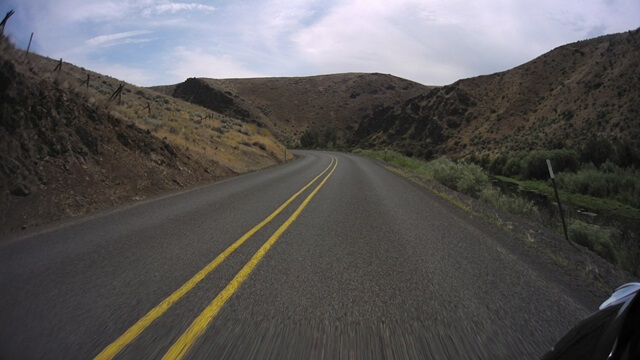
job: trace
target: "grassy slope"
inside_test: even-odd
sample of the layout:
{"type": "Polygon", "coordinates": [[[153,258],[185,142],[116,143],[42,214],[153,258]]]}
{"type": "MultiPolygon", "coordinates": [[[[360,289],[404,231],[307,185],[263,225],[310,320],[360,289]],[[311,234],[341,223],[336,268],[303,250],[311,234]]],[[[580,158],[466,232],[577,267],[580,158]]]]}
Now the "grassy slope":
{"type": "Polygon", "coordinates": [[[142,128],[147,129],[160,138],[165,138],[173,145],[182,148],[197,158],[215,161],[237,173],[256,170],[280,162],[284,147],[265,129],[259,129],[251,124],[247,124],[182,100],[171,97],[152,90],[125,83],[117,79],[81,68],[65,62],[60,73],[53,74],[51,70],[56,66],[57,61],[32,54],[29,61],[32,71],[45,78],[49,78],[58,82],[61,86],[87,99],[89,103],[103,104],[114,115],[124,120],[129,121],[142,128]],[[121,104],[107,100],[121,83],[125,84],[121,104]],[[89,89],[80,85],[86,78],[88,73],[91,78],[89,89]],[[148,112],[148,104],[152,110],[148,112]]]}
{"type": "Polygon", "coordinates": [[[0,42],[2,67],[1,107],[5,113],[0,128],[2,154],[0,158],[0,224],[0,233],[10,232],[125,203],[263,168],[283,161],[284,147],[265,129],[228,117],[180,100],[66,63],[62,64],[61,71],[53,71],[58,62],[32,53],[28,57],[3,37],[0,42]],[[124,84],[121,103],[108,99],[120,84],[124,84]],[[88,74],[90,79],[88,88],[84,83],[88,74]]]}

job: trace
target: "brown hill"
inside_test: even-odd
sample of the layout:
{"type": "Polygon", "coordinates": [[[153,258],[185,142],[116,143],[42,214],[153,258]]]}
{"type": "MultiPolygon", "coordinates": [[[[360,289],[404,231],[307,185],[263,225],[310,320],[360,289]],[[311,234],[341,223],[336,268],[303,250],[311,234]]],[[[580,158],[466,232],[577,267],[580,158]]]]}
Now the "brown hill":
{"type": "Polygon", "coordinates": [[[305,77],[236,79],[198,79],[192,78],[180,84],[154,88],[160,91],[222,113],[257,122],[263,124],[277,136],[291,145],[295,144],[307,129],[322,130],[326,128],[335,128],[340,139],[345,140],[350,138],[352,133],[359,125],[362,118],[378,107],[401,105],[404,101],[432,88],[408,80],[385,74],[347,73],[305,77]]]}
{"type": "Polygon", "coordinates": [[[559,47],[525,64],[504,72],[457,81],[451,85],[434,89],[397,106],[380,107],[361,123],[351,140],[353,144],[363,146],[386,146],[422,155],[436,153],[462,157],[470,155],[493,155],[500,152],[553,148],[580,148],[596,137],[613,145],[622,144],[636,150],[640,147],[640,30],[605,36],[559,47]]]}
{"type": "Polygon", "coordinates": [[[57,61],[16,50],[3,36],[0,44],[0,233],[80,214],[91,210],[140,199],[172,190],[258,169],[281,161],[282,147],[266,131],[188,103],[144,89],[125,84],[121,103],[106,100],[120,84],[118,80],[64,63],[61,70],[53,72],[57,61]],[[88,73],[91,79],[89,86],[81,85],[88,73]]]}

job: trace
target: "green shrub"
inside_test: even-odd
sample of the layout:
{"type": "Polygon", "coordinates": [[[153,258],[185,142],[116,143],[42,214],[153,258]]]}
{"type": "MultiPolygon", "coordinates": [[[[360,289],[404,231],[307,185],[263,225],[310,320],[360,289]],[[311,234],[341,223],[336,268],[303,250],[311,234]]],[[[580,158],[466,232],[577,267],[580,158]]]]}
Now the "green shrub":
{"type": "Polygon", "coordinates": [[[533,202],[521,197],[504,194],[492,187],[487,187],[481,192],[480,197],[481,199],[496,208],[512,214],[531,215],[537,215],[538,213],[536,206],[533,202]]]}
{"type": "Polygon", "coordinates": [[[493,174],[499,175],[503,175],[507,175],[503,173],[503,169],[508,159],[507,155],[501,154],[493,159],[490,164],[489,167],[489,172],[493,174]]]}
{"type": "Polygon", "coordinates": [[[619,231],[612,229],[606,229],[597,225],[590,224],[577,220],[570,221],[568,228],[568,233],[570,240],[588,248],[609,261],[614,264],[620,264],[620,254],[617,248],[617,243],[619,236],[619,231]]]}
{"type": "Polygon", "coordinates": [[[615,154],[612,160],[618,165],[622,167],[628,167],[635,166],[636,168],[640,168],[640,151],[627,140],[623,142],[617,141],[615,144],[615,154]]]}
{"type": "Polygon", "coordinates": [[[338,139],[337,130],[332,127],[328,127],[321,131],[314,129],[308,129],[301,135],[300,140],[300,146],[303,148],[332,148],[338,145],[338,139]]]}
{"type": "Polygon", "coordinates": [[[548,158],[551,162],[555,173],[566,171],[576,171],[579,166],[578,155],[575,151],[563,149],[559,149],[557,150],[543,150],[533,151],[529,153],[523,158],[522,163],[521,175],[525,179],[546,179],[549,177],[548,168],[546,162],[548,158]]]}
{"type": "Polygon", "coordinates": [[[587,166],[575,173],[559,173],[557,177],[557,183],[559,188],[571,193],[576,193],[601,198],[610,198],[633,207],[640,208],[640,171],[633,169],[623,169],[611,163],[605,162],[599,170],[593,166],[587,166]]]}
{"type": "Polygon", "coordinates": [[[451,160],[444,158],[439,158],[428,163],[430,168],[432,168],[434,172],[434,179],[444,185],[448,187],[453,189],[457,189],[456,184],[457,184],[458,176],[455,165],[451,160]]]}
{"type": "Polygon", "coordinates": [[[518,157],[510,157],[506,162],[501,172],[503,175],[508,176],[519,176],[522,172],[522,159],[518,157]]]}
{"type": "Polygon", "coordinates": [[[578,159],[578,155],[575,151],[563,149],[557,149],[555,150],[538,150],[529,152],[525,152],[502,154],[493,159],[491,163],[488,167],[490,172],[494,174],[525,179],[547,179],[549,175],[547,167],[546,160],[550,158],[555,172],[568,171],[576,171],[580,164],[578,159]]]}
{"type": "Polygon", "coordinates": [[[336,129],[332,127],[328,127],[323,130],[321,136],[320,143],[319,145],[324,148],[332,148],[337,145],[338,141],[338,137],[336,129]]]}
{"type": "Polygon", "coordinates": [[[315,148],[319,142],[320,135],[319,134],[316,130],[312,129],[308,129],[301,135],[300,140],[300,146],[303,148],[315,148]]]}
{"type": "Polygon", "coordinates": [[[580,158],[582,162],[586,163],[590,162],[596,165],[600,165],[607,161],[614,153],[612,144],[608,140],[600,138],[591,138],[584,146],[581,150],[580,158]]]}
{"type": "Polygon", "coordinates": [[[435,180],[452,189],[457,190],[468,195],[478,196],[488,183],[489,180],[487,175],[480,166],[463,162],[457,163],[445,158],[441,158],[428,162],[427,166],[431,168],[431,171],[435,180]]]}

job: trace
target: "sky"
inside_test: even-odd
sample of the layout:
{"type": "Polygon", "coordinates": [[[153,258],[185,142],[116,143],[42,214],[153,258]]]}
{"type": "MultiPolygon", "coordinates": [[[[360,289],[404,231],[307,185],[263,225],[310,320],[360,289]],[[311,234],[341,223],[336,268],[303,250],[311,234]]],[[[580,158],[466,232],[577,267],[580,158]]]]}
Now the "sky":
{"type": "Polygon", "coordinates": [[[460,79],[507,70],[526,62],[561,45],[602,35],[633,30],[640,27],[640,0],[336,0],[230,0],[185,2],[166,0],[2,0],[0,12],[15,10],[4,31],[18,47],[26,49],[30,34],[34,33],[32,51],[71,63],[142,86],[173,84],[192,77],[229,78],[314,75],[350,72],[376,72],[395,75],[427,85],[445,85],[460,79]]]}

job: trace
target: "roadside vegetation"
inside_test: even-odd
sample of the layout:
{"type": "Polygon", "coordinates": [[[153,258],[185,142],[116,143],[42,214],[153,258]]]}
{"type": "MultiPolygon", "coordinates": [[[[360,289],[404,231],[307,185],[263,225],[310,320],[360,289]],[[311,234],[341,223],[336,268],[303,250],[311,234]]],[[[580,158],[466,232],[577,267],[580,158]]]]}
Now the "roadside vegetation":
{"type": "Polygon", "coordinates": [[[631,218],[640,219],[640,173],[638,163],[640,158],[628,145],[620,144],[617,149],[606,154],[606,149],[613,149],[612,145],[603,145],[596,142],[586,147],[580,152],[563,149],[502,154],[491,160],[487,158],[471,159],[471,161],[480,165],[502,181],[514,183],[526,189],[550,196],[554,193],[547,180],[549,176],[545,160],[550,159],[557,174],[557,184],[562,197],[574,205],[597,212],[606,212],[631,218]]]}
{"type": "Polygon", "coordinates": [[[332,127],[327,127],[323,129],[308,129],[304,131],[300,138],[300,147],[307,149],[314,149],[318,148],[323,149],[330,149],[338,146],[338,137],[337,130],[332,127]]]}
{"type": "MultiPolygon", "coordinates": [[[[516,194],[507,194],[491,183],[490,178],[494,177],[501,181],[516,184],[522,188],[553,198],[553,188],[548,180],[542,180],[549,175],[545,160],[550,157],[555,170],[562,201],[575,206],[606,212],[635,219],[640,219],[640,210],[633,206],[638,206],[640,183],[640,174],[634,167],[622,168],[608,159],[602,162],[599,166],[581,163],[576,153],[565,150],[542,151],[512,156],[501,156],[492,161],[478,161],[474,163],[461,160],[456,161],[443,157],[428,161],[406,156],[394,151],[367,150],[355,149],[353,153],[385,161],[440,183],[452,189],[473,197],[507,213],[523,215],[529,218],[540,219],[540,209],[536,203],[516,194]],[[491,175],[489,171],[493,165],[495,171],[501,175],[491,175]]],[[[568,232],[571,240],[588,248],[615,265],[640,277],[640,243],[636,234],[615,223],[605,225],[586,222],[573,216],[573,212],[568,212],[568,232]]],[[[559,222],[555,222],[550,226],[557,231],[562,231],[559,222]]]]}
{"type": "Polygon", "coordinates": [[[406,156],[394,151],[383,151],[355,149],[353,153],[386,161],[411,171],[428,179],[434,180],[452,189],[486,202],[499,209],[512,213],[532,215],[537,215],[537,209],[531,201],[502,193],[500,189],[495,188],[489,180],[488,174],[478,165],[460,161],[454,161],[443,157],[430,161],[426,161],[406,156]]]}

